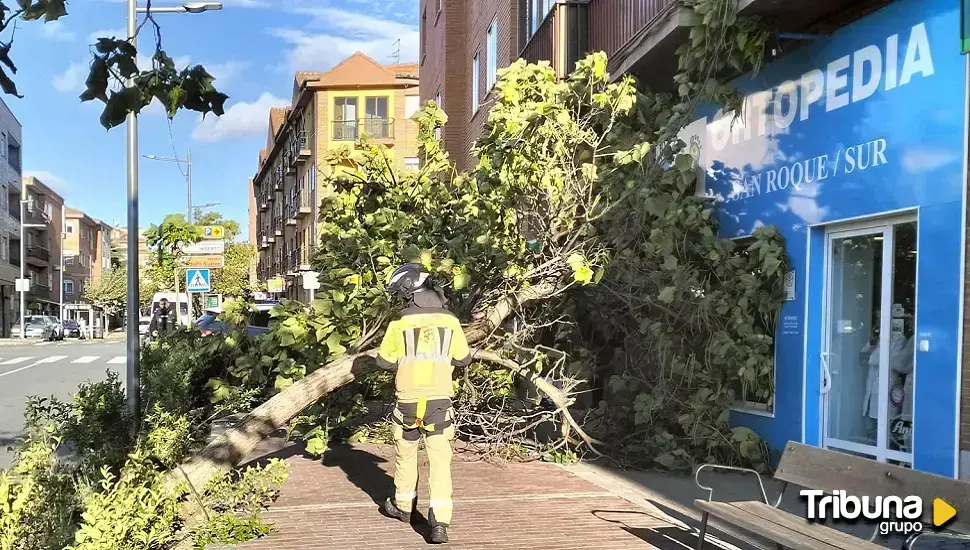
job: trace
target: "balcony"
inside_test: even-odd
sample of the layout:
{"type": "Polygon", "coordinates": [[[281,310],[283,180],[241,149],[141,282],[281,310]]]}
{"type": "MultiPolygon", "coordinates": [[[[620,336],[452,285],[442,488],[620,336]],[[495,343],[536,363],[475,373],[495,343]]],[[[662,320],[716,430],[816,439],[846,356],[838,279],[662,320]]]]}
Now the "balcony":
{"type": "Polygon", "coordinates": [[[273,231],[276,237],[283,237],[283,223],[282,214],[274,217],[272,225],[273,227],[273,231]]]}
{"type": "Polygon", "coordinates": [[[299,199],[298,195],[293,195],[284,205],[284,210],[286,213],[286,226],[297,226],[297,218],[296,213],[298,210],[297,204],[299,199]]]}
{"type": "Polygon", "coordinates": [[[268,248],[268,244],[267,236],[266,232],[261,230],[257,234],[257,244],[260,249],[268,248]]]}
{"type": "Polygon", "coordinates": [[[531,63],[544,60],[549,61],[559,78],[566,78],[575,68],[576,62],[585,56],[589,49],[589,5],[587,1],[568,0],[555,4],[540,26],[527,42],[520,53],[520,57],[531,63]]]}
{"type": "Polygon", "coordinates": [[[273,187],[272,191],[282,191],[283,187],[284,175],[283,168],[280,166],[276,166],[273,170],[272,175],[273,187]]]}
{"type": "Polygon", "coordinates": [[[296,164],[294,161],[295,155],[291,149],[287,149],[283,154],[283,166],[285,171],[285,175],[296,175],[296,164]]]}
{"type": "Polygon", "coordinates": [[[45,299],[49,300],[52,299],[52,291],[51,287],[47,285],[46,281],[44,282],[32,280],[30,284],[30,290],[28,295],[34,298],[41,299],[45,299]]]}
{"type": "Polygon", "coordinates": [[[334,140],[339,141],[353,141],[364,137],[372,139],[387,140],[394,138],[394,118],[364,118],[357,120],[333,121],[333,130],[332,135],[334,140]]]}
{"type": "Polygon", "coordinates": [[[49,250],[43,247],[37,246],[28,246],[26,249],[26,258],[28,264],[38,266],[46,266],[49,264],[50,256],[49,250]]]}
{"type": "Polygon", "coordinates": [[[303,162],[307,160],[312,156],[308,138],[305,131],[301,131],[296,134],[295,142],[296,160],[299,162],[303,162]]]}

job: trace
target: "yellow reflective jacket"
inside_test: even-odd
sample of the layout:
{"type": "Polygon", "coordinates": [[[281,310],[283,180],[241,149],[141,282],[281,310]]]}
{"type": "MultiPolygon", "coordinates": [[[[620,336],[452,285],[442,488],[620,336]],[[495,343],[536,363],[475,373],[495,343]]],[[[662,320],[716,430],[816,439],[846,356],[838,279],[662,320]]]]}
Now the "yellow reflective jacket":
{"type": "Polygon", "coordinates": [[[470,363],[470,350],[459,321],[451,312],[445,309],[412,307],[404,310],[400,319],[391,322],[384,337],[378,355],[378,361],[384,368],[397,363],[396,386],[397,399],[402,402],[414,402],[421,400],[451,398],[454,394],[452,377],[455,366],[464,366],[470,363]]]}

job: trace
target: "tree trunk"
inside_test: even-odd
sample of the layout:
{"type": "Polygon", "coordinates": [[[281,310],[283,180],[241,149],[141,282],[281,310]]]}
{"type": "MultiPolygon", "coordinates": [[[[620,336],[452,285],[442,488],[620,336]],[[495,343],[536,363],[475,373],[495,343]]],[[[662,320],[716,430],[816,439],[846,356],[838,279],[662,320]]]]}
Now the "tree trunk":
{"type": "MultiPolygon", "coordinates": [[[[206,446],[200,454],[194,456],[181,466],[169,472],[166,481],[166,487],[171,491],[186,479],[200,494],[210,480],[231,470],[253,451],[260,442],[324,396],[359,377],[378,370],[375,359],[377,354],[376,349],[357,354],[342,356],[318,369],[271,398],[248,414],[234,426],[206,446]]],[[[525,303],[546,298],[554,294],[559,289],[555,282],[545,282],[525,289],[501,301],[493,308],[482,322],[464,331],[470,345],[482,341],[495,330],[516,307],[525,303]]]]}

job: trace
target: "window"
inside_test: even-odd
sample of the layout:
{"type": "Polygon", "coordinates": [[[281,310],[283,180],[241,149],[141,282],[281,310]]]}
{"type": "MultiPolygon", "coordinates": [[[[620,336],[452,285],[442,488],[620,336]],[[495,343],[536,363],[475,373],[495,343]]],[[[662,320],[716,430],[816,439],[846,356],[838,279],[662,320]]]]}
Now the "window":
{"type": "Polygon", "coordinates": [[[497,20],[493,20],[487,31],[486,38],[486,89],[490,90],[495,83],[497,72],[497,20]]]}
{"type": "Polygon", "coordinates": [[[357,97],[342,97],[335,99],[334,120],[333,136],[335,140],[357,140],[357,97]]]}
{"type": "Polygon", "coordinates": [[[66,255],[64,258],[64,265],[67,266],[73,266],[74,264],[74,256],[72,255],[66,255]]]}
{"type": "Polygon", "coordinates": [[[6,132],[0,132],[0,156],[3,156],[3,158],[6,158],[7,150],[7,136],[6,132]]]}
{"type": "Polygon", "coordinates": [[[404,160],[405,168],[415,170],[419,169],[419,159],[416,157],[406,157],[404,160]]]}
{"type": "Polygon", "coordinates": [[[444,4],[444,0],[437,0],[437,9],[439,12],[443,10],[444,4]]]}
{"type": "Polygon", "coordinates": [[[420,30],[420,43],[419,47],[420,53],[420,64],[423,65],[425,57],[427,52],[426,48],[427,16],[427,10],[425,9],[422,13],[421,19],[420,30]]]}
{"type": "MultiPolygon", "coordinates": [[[[770,352],[772,362],[770,372],[758,376],[763,378],[755,387],[763,388],[767,384],[770,388],[769,395],[754,395],[750,384],[740,378],[736,378],[731,381],[729,386],[735,393],[737,401],[735,408],[746,411],[757,411],[771,413],[774,409],[776,354],[775,340],[777,327],[774,319],[761,317],[757,325],[757,331],[761,334],[771,337],[770,352]]],[[[749,253],[749,248],[756,240],[752,237],[733,239],[734,245],[733,255],[747,257],[749,253]]]]}
{"type": "Polygon", "coordinates": [[[391,130],[390,121],[388,115],[388,99],[385,95],[378,97],[369,97],[365,98],[365,132],[370,136],[385,139],[391,137],[391,130]]]}
{"type": "Polygon", "coordinates": [[[64,294],[71,297],[74,293],[74,280],[64,280],[64,294]]]}
{"type": "Polygon", "coordinates": [[[9,243],[8,239],[5,235],[4,237],[0,238],[0,260],[6,261],[10,259],[9,252],[9,243]]]}
{"type": "Polygon", "coordinates": [[[20,145],[10,137],[8,136],[6,140],[6,146],[7,160],[11,167],[12,167],[19,173],[21,170],[21,160],[20,145]]]}
{"type": "Polygon", "coordinates": [[[52,207],[51,203],[47,202],[44,203],[43,211],[45,215],[49,218],[51,218],[53,214],[52,213],[52,207]]]}
{"type": "Polygon", "coordinates": [[[472,65],[471,76],[472,84],[471,88],[472,92],[472,112],[473,116],[477,112],[479,104],[480,96],[479,84],[480,78],[480,54],[476,53],[473,59],[472,65]]]}
{"type": "Polygon", "coordinates": [[[420,97],[417,95],[409,95],[405,97],[405,112],[406,118],[411,119],[420,109],[420,97]]]}
{"type": "Polygon", "coordinates": [[[527,18],[526,31],[527,39],[535,34],[555,4],[555,0],[528,0],[528,5],[525,16],[527,18]]]}
{"type": "Polygon", "coordinates": [[[440,90],[436,93],[435,100],[436,105],[440,108],[443,108],[443,103],[440,90]]]}
{"type": "Polygon", "coordinates": [[[67,234],[73,234],[74,232],[74,226],[73,222],[67,224],[66,229],[67,234]]]}

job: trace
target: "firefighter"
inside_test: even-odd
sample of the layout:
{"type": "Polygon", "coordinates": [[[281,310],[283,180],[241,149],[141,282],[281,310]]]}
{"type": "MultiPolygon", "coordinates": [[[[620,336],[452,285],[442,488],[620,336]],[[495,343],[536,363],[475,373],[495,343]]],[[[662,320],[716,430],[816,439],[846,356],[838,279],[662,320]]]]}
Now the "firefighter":
{"type": "Polygon", "coordinates": [[[447,530],[452,518],[451,443],[455,435],[454,412],[452,407],[454,367],[466,367],[471,361],[470,349],[456,315],[444,308],[445,299],[440,289],[434,287],[430,275],[420,264],[405,264],[393,272],[387,290],[389,294],[402,300],[406,305],[399,319],[391,322],[379,350],[378,361],[384,369],[397,364],[395,386],[397,403],[393,414],[396,451],[394,478],[395,495],[384,502],[382,510],[387,516],[407,522],[415,506],[418,477],[418,448],[423,435],[430,465],[430,496],[428,521],[431,525],[430,542],[437,544],[448,542],[447,530]]]}

